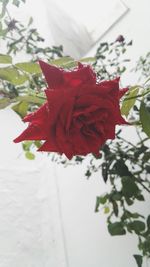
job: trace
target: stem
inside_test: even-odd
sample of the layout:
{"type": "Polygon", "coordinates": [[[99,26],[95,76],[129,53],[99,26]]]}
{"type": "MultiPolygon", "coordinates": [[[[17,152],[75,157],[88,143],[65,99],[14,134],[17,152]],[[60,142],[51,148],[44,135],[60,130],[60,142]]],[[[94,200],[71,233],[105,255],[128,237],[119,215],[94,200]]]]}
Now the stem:
{"type": "Polygon", "coordinates": [[[148,94],[149,92],[150,94],[150,88],[148,91],[142,94],[137,95],[132,97],[126,98],[123,100],[126,101],[140,97],[142,97],[148,94]]]}
{"type": "Polygon", "coordinates": [[[122,139],[121,140],[135,148],[137,148],[137,146],[136,146],[129,141],[128,141],[122,137],[118,136],[117,135],[118,139],[122,139]]]}
{"type": "Polygon", "coordinates": [[[150,190],[144,185],[142,181],[136,178],[135,179],[148,193],[150,193],[150,190]]]}

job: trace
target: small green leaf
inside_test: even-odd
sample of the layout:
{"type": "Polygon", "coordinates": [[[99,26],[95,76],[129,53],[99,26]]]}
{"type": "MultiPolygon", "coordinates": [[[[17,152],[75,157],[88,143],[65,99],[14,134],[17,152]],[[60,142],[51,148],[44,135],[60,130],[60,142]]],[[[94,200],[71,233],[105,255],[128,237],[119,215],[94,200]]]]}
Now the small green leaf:
{"type": "Polygon", "coordinates": [[[139,234],[139,233],[144,231],[145,229],[145,223],[141,221],[137,220],[134,221],[129,223],[128,225],[131,230],[135,231],[135,233],[139,234]]]}
{"type": "Polygon", "coordinates": [[[113,191],[112,198],[113,200],[117,201],[121,200],[122,196],[123,195],[119,192],[115,191],[114,193],[113,191]]]}
{"type": "Polygon", "coordinates": [[[32,153],[28,151],[25,153],[26,158],[30,160],[34,160],[35,159],[35,155],[32,153]]]}
{"type": "Polygon", "coordinates": [[[29,95],[25,96],[20,96],[16,98],[15,99],[16,102],[21,101],[25,101],[29,103],[37,104],[38,105],[42,105],[45,101],[46,99],[44,97],[36,96],[32,96],[29,95]]]}
{"type": "Polygon", "coordinates": [[[98,196],[96,199],[95,212],[96,212],[100,211],[98,210],[101,203],[102,205],[105,204],[107,201],[107,194],[103,196],[98,196]]]}
{"type": "Polygon", "coordinates": [[[142,101],[140,107],[140,118],[143,130],[147,135],[149,138],[150,136],[150,113],[146,107],[145,103],[143,102],[145,101],[142,101]]]}
{"type": "Polygon", "coordinates": [[[64,67],[69,68],[74,67],[78,64],[77,63],[72,57],[67,56],[65,57],[61,57],[61,58],[49,61],[50,64],[62,67],[66,68],[64,67]]]}
{"type": "Polygon", "coordinates": [[[125,160],[120,159],[115,163],[114,168],[114,169],[116,173],[117,174],[121,177],[126,176],[130,176],[131,174],[127,166],[124,161],[125,160]]]}
{"type": "Polygon", "coordinates": [[[0,100],[0,109],[4,109],[6,107],[11,103],[9,98],[3,98],[1,99],[0,100]]]}
{"type": "Polygon", "coordinates": [[[23,150],[28,151],[29,151],[33,143],[33,141],[26,141],[22,143],[23,149],[23,150]]]}
{"type": "Polygon", "coordinates": [[[143,195],[141,194],[137,194],[136,196],[136,200],[137,199],[140,201],[144,201],[145,199],[143,195]]]}
{"type": "Polygon", "coordinates": [[[127,117],[131,109],[134,105],[136,100],[136,95],[138,94],[139,90],[140,89],[136,86],[132,87],[131,87],[128,93],[128,94],[123,101],[121,109],[121,114],[126,116],[127,117]]]}
{"type": "Polygon", "coordinates": [[[40,148],[42,144],[41,141],[37,140],[35,142],[34,140],[34,145],[38,148],[40,148]]]}
{"type": "Polygon", "coordinates": [[[83,58],[79,60],[79,62],[88,63],[93,63],[97,60],[96,59],[95,57],[86,57],[88,58],[83,58]]]}
{"type": "Polygon", "coordinates": [[[21,70],[22,70],[28,73],[33,74],[40,74],[41,72],[40,66],[36,63],[30,62],[25,62],[21,63],[17,63],[15,66],[21,70]]]}
{"type": "Polygon", "coordinates": [[[33,22],[33,18],[31,17],[30,16],[29,21],[27,26],[29,27],[33,22]]]}
{"type": "Polygon", "coordinates": [[[28,77],[26,75],[22,74],[17,70],[13,67],[7,67],[3,68],[0,68],[0,79],[5,80],[13,84],[14,85],[20,85],[24,83],[28,80],[28,77]]]}
{"type": "Polygon", "coordinates": [[[12,62],[12,57],[10,55],[0,54],[0,64],[11,64],[12,62]]]}
{"type": "Polygon", "coordinates": [[[12,107],[12,108],[22,119],[27,113],[28,109],[28,105],[30,105],[25,101],[21,101],[23,102],[20,102],[12,107]]]}
{"type": "Polygon", "coordinates": [[[134,180],[134,178],[129,176],[124,176],[124,178],[123,176],[121,180],[122,184],[122,192],[125,197],[128,198],[135,196],[137,196],[137,195],[139,192],[140,191],[134,180]]]}
{"type": "Polygon", "coordinates": [[[113,236],[118,235],[125,235],[126,233],[126,232],[124,228],[122,223],[120,222],[116,222],[114,223],[109,223],[108,225],[108,229],[109,233],[113,236]]]}
{"type": "Polygon", "coordinates": [[[142,267],[143,259],[141,255],[133,255],[136,261],[138,267],[142,267]]]}

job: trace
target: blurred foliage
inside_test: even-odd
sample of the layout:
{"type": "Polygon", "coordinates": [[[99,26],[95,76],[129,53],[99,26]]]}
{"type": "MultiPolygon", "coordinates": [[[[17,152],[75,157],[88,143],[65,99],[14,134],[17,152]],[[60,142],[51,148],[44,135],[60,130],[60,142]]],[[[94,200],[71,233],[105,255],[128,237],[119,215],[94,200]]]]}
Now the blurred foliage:
{"type": "MultiPolygon", "coordinates": [[[[80,156],[74,157],[72,164],[82,164],[85,160],[87,163],[87,170],[85,175],[88,179],[94,173],[98,172],[105,182],[109,184],[110,190],[106,193],[96,197],[95,213],[102,209],[107,217],[108,232],[113,236],[118,235],[133,234],[137,236],[138,240],[138,248],[141,254],[135,254],[134,257],[138,267],[142,267],[143,257],[150,258],[150,214],[146,218],[141,211],[135,211],[135,202],[144,202],[145,198],[149,198],[150,188],[150,98],[150,53],[147,53],[145,57],[140,57],[134,70],[146,81],[140,85],[131,86],[121,102],[121,112],[135,128],[138,141],[134,143],[123,137],[123,132],[121,128],[117,132],[115,140],[107,142],[101,149],[101,155],[96,158],[93,154],[85,158],[80,156]]],[[[44,103],[45,99],[43,91],[45,84],[37,61],[40,59],[50,62],[52,64],[68,69],[75,67],[77,63],[73,58],[64,55],[62,46],[44,47],[44,40],[33,26],[33,19],[29,18],[27,25],[24,25],[9,14],[9,7],[14,6],[18,7],[26,1],[24,0],[0,0],[0,35],[1,41],[0,45],[4,48],[4,52],[0,54],[0,110],[10,105],[15,112],[22,118],[28,113],[35,110],[44,103]],[[16,57],[21,56],[23,52],[29,60],[26,62],[14,62],[16,57]]],[[[110,79],[123,74],[127,71],[129,59],[126,56],[126,51],[132,48],[132,41],[127,42],[121,34],[115,41],[110,43],[106,42],[100,43],[95,55],[95,57],[85,58],[79,61],[92,64],[95,69],[99,80],[103,80],[110,79]]],[[[23,147],[26,157],[32,161],[35,157],[34,148],[40,148],[41,141],[29,141],[23,143],[23,147]]],[[[65,157],[60,157],[51,153],[50,156],[53,161],[61,162],[66,166],[69,164],[65,157]]]]}
{"type": "Polygon", "coordinates": [[[132,47],[132,41],[128,42],[127,43],[121,34],[115,41],[110,43],[106,42],[104,42],[100,43],[95,56],[96,60],[94,64],[97,75],[98,76],[100,80],[106,80],[117,77],[115,76],[120,76],[125,72],[127,67],[126,63],[130,62],[130,59],[126,58],[124,55],[127,50],[131,45],[132,47]]]}

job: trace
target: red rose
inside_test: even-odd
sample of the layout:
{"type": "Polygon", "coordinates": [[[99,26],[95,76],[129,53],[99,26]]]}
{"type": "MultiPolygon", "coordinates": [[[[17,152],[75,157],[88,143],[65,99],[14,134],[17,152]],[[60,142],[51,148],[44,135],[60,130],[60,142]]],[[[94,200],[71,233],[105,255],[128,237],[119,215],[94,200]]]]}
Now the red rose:
{"type": "Polygon", "coordinates": [[[79,63],[78,68],[71,71],[67,71],[47,64],[40,60],[40,65],[48,85],[48,89],[45,90],[47,102],[36,111],[28,115],[24,119],[25,122],[29,122],[28,128],[18,137],[13,141],[17,143],[26,140],[45,140],[44,144],[40,147],[39,151],[59,152],[60,154],[64,153],[70,160],[75,155],[85,155],[89,153],[99,154],[99,150],[106,140],[115,138],[115,128],[116,124],[126,124],[126,122],[121,116],[119,105],[119,98],[128,90],[126,89],[119,90],[119,79],[97,83],[96,80],[96,76],[90,66],[85,66],[79,63]]]}

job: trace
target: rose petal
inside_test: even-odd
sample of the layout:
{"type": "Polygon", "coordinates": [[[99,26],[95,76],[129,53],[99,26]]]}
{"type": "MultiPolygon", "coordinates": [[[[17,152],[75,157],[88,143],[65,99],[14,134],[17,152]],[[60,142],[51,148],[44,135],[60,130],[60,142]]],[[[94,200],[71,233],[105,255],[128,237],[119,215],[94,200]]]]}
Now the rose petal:
{"type": "Polygon", "coordinates": [[[124,89],[120,89],[119,92],[119,98],[121,98],[127,91],[128,93],[129,88],[122,88],[124,89]]]}
{"type": "Polygon", "coordinates": [[[46,121],[48,118],[49,111],[48,110],[48,104],[46,103],[42,105],[39,109],[34,112],[31,113],[24,117],[23,121],[26,122],[33,122],[38,123],[40,121],[46,121]]]}
{"type": "Polygon", "coordinates": [[[45,140],[47,137],[47,129],[40,127],[37,125],[30,124],[26,130],[20,135],[15,139],[14,140],[15,144],[16,143],[26,140],[45,140]]]}
{"type": "Polygon", "coordinates": [[[63,83],[63,71],[61,69],[54,66],[48,64],[40,60],[39,59],[39,63],[46,80],[48,85],[49,89],[60,89],[60,87],[63,83]]]}
{"type": "Polygon", "coordinates": [[[70,84],[69,85],[74,87],[78,86],[82,84],[92,84],[96,83],[96,76],[92,69],[91,70],[90,66],[85,66],[81,64],[80,64],[78,68],[79,69],[73,70],[75,71],[65,72],[63,73],[64,79],[66,84],[70,84]]]}

